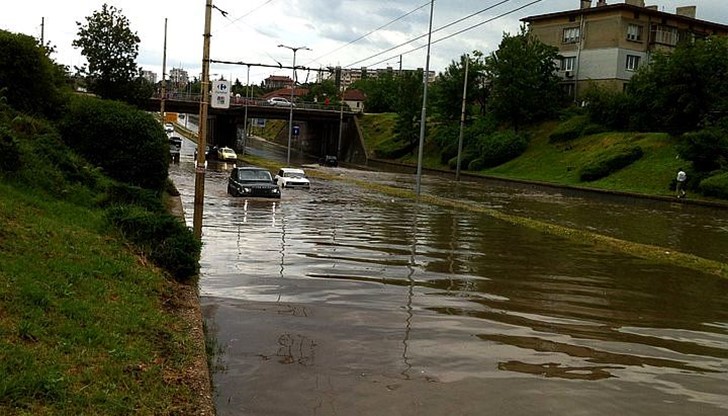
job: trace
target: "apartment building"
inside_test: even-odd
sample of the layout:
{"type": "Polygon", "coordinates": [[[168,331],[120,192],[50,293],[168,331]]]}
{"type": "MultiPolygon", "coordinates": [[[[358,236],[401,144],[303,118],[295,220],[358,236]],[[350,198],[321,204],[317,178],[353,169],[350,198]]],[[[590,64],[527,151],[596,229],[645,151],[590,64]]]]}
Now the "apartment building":
{"type": "Polygon", "coordinates": [[[154,85],[157,83],[157,75],[155,72],[148,70],[141,70],[141,77],[145,79],[149,82],[154,85]]]}
{"type": "Polygon", "coordinates": [[[177,87],[182,88],[186,87],[189,82],[189,77],[187,71],[181,68],[172,68],[169,73],[169,85],[177,87]]]}
{"type": "MultiPolygon", "coordinates": [[[[360,68],[345,68],[338,67],[325,70],[320,70],[317,75],[317,81],[320,82],[330,79],[336,81],[337,75],[339,78],[339,88],[343,91],[348,90],[352,84],[364,78],[375,79],[385,74],[391,74],[395,76],[405,73],[409,73],[417,71],[408,69],[404,70],[395,69],[391,67],[377,69],[373,69],[364,67],[360,68]]],[[[436,71],[429,71],[428,78],[429,83],[433,82],[436,77],[436,71]]],[[[418,70],[422,71],[422,67],[418,70]]]]}
{"type": "Polygon", "coordinates": [[[591,0],[578,0],[579,9],[532,16],[521,19],[542,42],[559,48],[561,58],[559,63],[563,86],[576,99],[593,83],[616,90],[623,90],[637,69],[650,61],[651,54],[658,50],[669,51],[682,41],[691,41],[713,35],[728,35],[728,25],[696,19],[696,6],[678,7],[674,13],[660,10],[658,6],[646,6],[644,0],[627,0],[622,3],[608,4],[606,0],[597,0],[595,5],[591,0]]]}

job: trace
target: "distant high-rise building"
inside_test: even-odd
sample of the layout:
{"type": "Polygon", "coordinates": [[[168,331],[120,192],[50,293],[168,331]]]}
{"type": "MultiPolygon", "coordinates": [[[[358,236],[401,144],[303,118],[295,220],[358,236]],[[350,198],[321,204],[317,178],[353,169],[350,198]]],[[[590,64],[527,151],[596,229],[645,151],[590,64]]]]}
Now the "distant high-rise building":
{"type": "Polygon", "coordinates": [[[152,84],[156,84],[157,82],[157,75],[155,72],[148,70],[142,70],[141,72],[141,76],[152,84]]]}

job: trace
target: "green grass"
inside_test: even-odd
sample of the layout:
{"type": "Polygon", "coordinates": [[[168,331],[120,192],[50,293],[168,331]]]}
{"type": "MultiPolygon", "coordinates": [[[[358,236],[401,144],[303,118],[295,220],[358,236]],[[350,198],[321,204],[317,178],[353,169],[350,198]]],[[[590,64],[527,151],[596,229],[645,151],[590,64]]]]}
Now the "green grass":
{"type": "MultiPolygon", "coordinates": [[[[560,125],[555,120],[532,127],[529,131],[531,138],[527,151],[517,158],[496,167],[471,173],[499,177],[534,181],[573,186],[638,193],[652,195],[673,196],[674,192],[669,187],[679,166],[689,166],[689,163],[678,158],[675,146],[677,139],[664,133],[636,133],[610,132],[581,137],[570,141],[558,143],[549,143],[549,135],[560,125]],[[634,163],[599,180],[590,182],[582,182],[579,177],[579,171],[597,154],[611,145],[626,144],[640,146],[644,152],[643,157],[634,163]]],[[[391,130],[385,130],[389,126],[393,126],[395,116],[391,114],[366,114],[361,122],[368,152],[375,146],[392,137],[391,130]],[[375,126],[376,131],[369,131],[375,126]]],[[[439,149],[432,145],[432,137],[427,138],[422,166],[439,169],[449,169],[440,163],[439,149]]],[[[416,153],[403,157],[398,162],[409,164],[417,164],[417,157],[416,153]]]]}
{"type": "Polygon", "coordinates": [[[393,131],[396,120],[396,114],[392,113],[385,113],[381,114],[367,114],[359,120],[362,131],[364,141],[369,158],[373,155],[373,151],[381,144],[387,141],[392,140],[393,136],[392,130],[393,131]]]}
{"type": "Polygon", "coordinates": [[[162,273],[132,253],[124,243],[111,237],[100,210],[56,199],[32,188],[21,188],[3,180],[0,184],[0,414],[15,415],[101,414],[108,415],[146,414],[173,414],[181,410],[189,392],[183,383],[174,382],[170,376],[184,367],[191,346],[180,326],[165,309],[163,303],[170,294],[170,283],[162,273]]]}

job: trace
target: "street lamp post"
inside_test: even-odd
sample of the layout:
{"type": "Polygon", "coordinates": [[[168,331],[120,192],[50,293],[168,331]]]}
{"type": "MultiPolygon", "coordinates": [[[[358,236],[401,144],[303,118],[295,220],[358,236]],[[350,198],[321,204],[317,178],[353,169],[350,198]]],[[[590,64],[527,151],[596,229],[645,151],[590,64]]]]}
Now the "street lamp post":
{"type": "Polygon", "coordinates": [[[291,145],[293,126],[293,104],[294,92],[296,81],[296,52],[299,50],[313,50],[305,46],[295,47],[279,44],[278,47],[286,48],[293,51],[293,62],[292,81],[290,99],[290,103],[288,140],[287,151],[287,165],[290,165],[290,159],[291,145]]]}

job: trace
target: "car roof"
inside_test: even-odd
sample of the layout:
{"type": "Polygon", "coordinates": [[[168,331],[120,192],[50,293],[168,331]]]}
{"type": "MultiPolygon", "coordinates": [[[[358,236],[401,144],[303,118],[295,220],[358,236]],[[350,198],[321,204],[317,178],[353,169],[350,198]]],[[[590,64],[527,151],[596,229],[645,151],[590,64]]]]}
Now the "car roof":
{"type": "Polygon", "coordinates": [[[284,172],[291,172],[300,173],[304,173],[304,170],[299,168],[281,168],[280,170],[284,172]]]}
{"type": "Polygon", "coordinates": [[[268,170],[266,169],[261,167],[251,166],[239,166],[241,167],[237,167],[234,169],[241,170],[268,170]]]}

